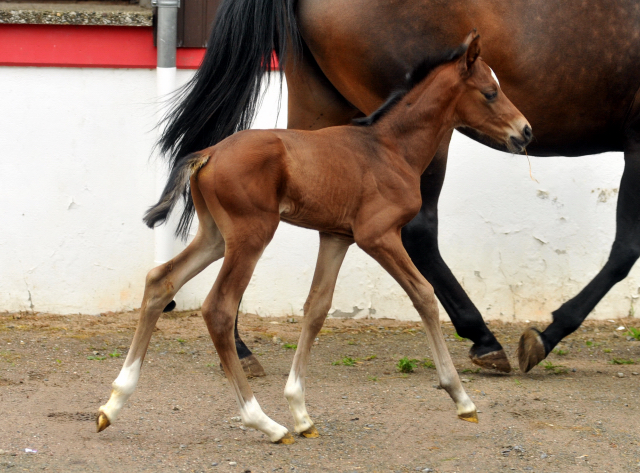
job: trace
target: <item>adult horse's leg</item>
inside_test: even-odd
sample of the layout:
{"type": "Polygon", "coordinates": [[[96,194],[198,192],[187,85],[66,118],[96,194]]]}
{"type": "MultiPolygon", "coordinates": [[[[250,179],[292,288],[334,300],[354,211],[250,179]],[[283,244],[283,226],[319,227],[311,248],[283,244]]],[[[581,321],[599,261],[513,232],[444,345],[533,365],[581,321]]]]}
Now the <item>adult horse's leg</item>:
{"type": "Polygon", "coordinates": [[[507,357],[501,345],[486,325],[480,313],[456,279],[442,258],[438,246],[438,222],[437,205],[445,174],[449,144],[451,135],[444,138],[433,160],[421,178],[422,206],[418,215],[402,229],[402,241],[413,262],[420,272],[433,286],[436,295],[447,312],[459,335],[474,342],[469,353],[472,362],[484,368],[495,369],[504,372],[510,372],[511,368],[507,357]]]}
{"type": "MultiPolygon", "coordinates": [[[[287,129],[314,130],[332,126],[349,124],[351,119],[361,113],[346,101],[337,91],[325,77],[311,55],[307,47],[303,43],[301,56],[296,58],[289,57],[286,62],[286,72],[288,96],[288,120],[287,129]]],[[[265,372],[258,360],[241,338],[237,330],[238,316],[236,315],[234,334],[236,348],[246,375],[255,377],[264,376],[265,372]]]]}
{"type": "Polygon", "coordinates": [[[97,419],[97,432],[102,431],[115,421],[125,403],[134,391],[138,381],[142,364],[155,326],[163,310],[184,284],[212,263],[224,255],[225,243],[217,227],[210,216],[200,215],[200,227],[194,240],[178,255],[168,262],[151,270],[147,276],[139,320],[133,340],[122,369],[113,384],[109,401],[99,408],[97,419]]]}
{"type": "Polygon", "coordinates": [[[543,360],[562,339],[576,330],[596,305],[614,285],[626,277],[640,255],[640,122],[633,132],[629,132],[625,148],[625,165],[618,198],[616,223],[617,227],[615,239],[607,262],[593,280],[576,296],[562,305],[559,309],[553,312],[553,322],[541,333],[534,328],[527,329],[521,337],[518,349],[518,356],[520,368],[523,372],[527,372],[543,360]]]}
{"type": "Polygon", "coordinates": [[[234,329],[234,339],[237,352],[244,372],[247,377],[261,377],[266,375],[265,371],[255,356],[240,337],[238,330],[238,326],[239,306],[236,315],[234,329]]]}
{"type": "Polygon", "coordinates": [[[289,404],[289,408],[294,419],[294,430],[306,437],[313,438],[319,435],[307,412],[305,402],[305,383],[308,361],[313,342],[323,325],[331,305],[337,277],[347,251],[353,241],[327,234],[321,233],[318,258],[310,291],[304,307],[304,316],[302,330],[287,383],[284,392],[289,404]]]}
{"type": "Polygon", "coordinates": [[[438,308],[433,289],[412,262],[402,243],[399,231],[390,230],[381,235],[356,235],[356,241],[358,245],[380,263],[383,268],[398,282],[408,295],[420,315],[426,330],[436,366],[440,384],[448,393],[457,406],[457,414],[460,419],[478,423],[476,407],[464,390],[452,361],[441,330],[438,314],[438,308]]]}

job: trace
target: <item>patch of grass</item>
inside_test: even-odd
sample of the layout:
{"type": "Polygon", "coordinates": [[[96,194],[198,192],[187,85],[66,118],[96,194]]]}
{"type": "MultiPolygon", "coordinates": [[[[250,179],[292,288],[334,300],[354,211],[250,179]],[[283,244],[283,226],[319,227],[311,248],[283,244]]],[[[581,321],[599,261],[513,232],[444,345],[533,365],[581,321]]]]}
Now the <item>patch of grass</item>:
{"type": "Polygon", "coordinates": [[[283,348],[288,349],[297,349],[297,344],[293,343],[284,343],[283,346],[283,348]]]}
{"type": "Polygon", "coordinates": [[[425,358],[422,362],[422,366],[429,369],[436,369],[435,363],[430,359],[429,358],[425,358]]]}
{"type": "Polygon", "coordinates": [[[357,360],[353,358],[345,356],[340,360],[332,362],[332,365],[337,366],[335,365],[353,366],[355,365],[357,360]]]}
{"type": "Polygon", "coordinates": [[[348,343],[348,345],[356,345],[357,343],[357,342],[353,340],[349,340],[348,343]]]}
{"type": "Polygon", "coordinates": [[[86,359],[91,360],[95,360],[99,361],[107,359],[106,358],[106,356],[103,356],[91,355],[86,357],[88,358],[86,359]]]}
{"type": "Polygon", "coordinates": [[[462,370],[462,373],[472,373],[476,374],[480,372],[480,368],[474,369],[466,368],[462,370]]]}
{"type": "Polygon", "coordinates": [[[545,370],[550,371],[554,374],[562,374],[567,372],[568,370],[567,368],[561,365],[555,365],[551,362],[547,360],[542,361],[540,364],[545,370]]]}
{"type": "Polygon", "coordinates": [[[374,376],[368,376],[368,379],[371,381],[376,382],[378,381],[378,377],[374,376]]]}
{"type": "Polygon", "coordinates": [[[216,364],[214,363],[209,363],[204,366],[208,367],[216,367],[216,364]]]}
{"type": "Polygon", "coordinates": [[[114,358],[120,358],[121,354],[115,350],[111,353],[109,353],[109,357],[114,358]]]}
{"type": "Polygon", "coordinates": [[[56,363],[61,364],[62,364],[62,361],[60,359],[56,359],[56,363]]]}
{"type": "Polygon", "coordinates": [[[640,341],[640,329],[632,327],[629,327],[628,331],[625,334],[632,337],[636,340],[640,341]]]}
{"type": "Polygon", "coordinates": [[[457,334],[457,332],[454,332],[454,336],[456,340],[461,341],[466,340],[466,338],[462,337],[457,334]]]}
{"type": "Polygon", "coordinates": [[[593,346],[593,341],[587,340],[585,343],[587,347],[589,347],[593,346]]]}
{"type": "Polygon", "coordinates": [[[397,369],[402,373],[409,373],[413,372],[417,365],[419,360],[415,359],[409,359],[406,357],[402,357],[396,365],[397,369]]]}
{"type": "Polygon", "coordinates": [[[518,379],[514,379],[514,381],[516,385],[520,385],[522,384],[518,379]]]}
{"type": "Polygon", "coordinates": [[[613,358],[610,363],[616,365],[622,365],[635,364],[635,360],[631,359],[613,358]]]}
{"type": "Polygon", "coordinates": [[[568,350],[563,350],[558,348],[558,349],[553,350],[554,353],[560,356],[564,356],[568,354],[568,350]]]}
{"type": "Polygon", "coordinates": [[[613,350],[609,348],[605,348],[603,351],[605,352],[603,353],[611,353],[612,351],[613,350]]]}
{"type": "Polygon", "coordinates": [[[187,343],[186,342],[186,340],[181,338],[177,338],[176,341],[180,343],[181,344],[187,343]]]}
{"type": "Polygon", "coordinates": [[[377,358],[377,355],[373,354],[375,355],[371,355],[365,358],[365,361],[369,361],[373,360],[377,358]]]}

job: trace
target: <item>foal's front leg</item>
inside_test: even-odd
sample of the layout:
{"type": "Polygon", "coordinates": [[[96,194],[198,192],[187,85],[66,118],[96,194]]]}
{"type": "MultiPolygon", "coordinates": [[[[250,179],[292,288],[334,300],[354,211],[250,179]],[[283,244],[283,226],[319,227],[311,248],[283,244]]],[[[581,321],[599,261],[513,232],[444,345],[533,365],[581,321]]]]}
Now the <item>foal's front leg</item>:
{"type": "Polygon", "coordinates": [[[317,263],[311,287],[304,309],[303,326],[287,383],[284,392],[289,404],[289,408],[294,419],[294,430],[306,437],[313,438],[319,436],[318,432],[308,414],[305,405],[305,379],[310,352],[313,342],[323,325],[331,305],[337,277],[344,258],[349,247],[353,241],[320,232],[320,245],[317,263]]]}
{"type": "Polygon", "coordinates": [[[402,244],[400,236],[400,228],[375,236],[370,233],[360,238],[356,234],[356,242],[388,271],[407,293],[418,312],[425,326],[430,345],[432,349],[440,384],[448,393],[456,404],[458,417],[463,420],[474,422],[478,422],[476,407],[464,390],[450,355],[440,328],[437,302],[432,287],[420,273],[412,262],[402,244]]]}
{"type": "Polygon", "coordinates": [[[164,308],[170,303],[177,292],[185,283],[213,262],[224,255],[224,241],[217,228],[211,221],[206,225],[202,223],[195,238],[187,248],[170,261],[151,270],[147,276],[144,295],[140,311],[140,317],[132,343],[120,374],[112,384],[112,390],[109,401],[99,408],[97,419],[97,431],[101,432],[115,421],[128,398],[133,394],[139,378],[141,366],[149,344],[153,330],[164,308]]]}

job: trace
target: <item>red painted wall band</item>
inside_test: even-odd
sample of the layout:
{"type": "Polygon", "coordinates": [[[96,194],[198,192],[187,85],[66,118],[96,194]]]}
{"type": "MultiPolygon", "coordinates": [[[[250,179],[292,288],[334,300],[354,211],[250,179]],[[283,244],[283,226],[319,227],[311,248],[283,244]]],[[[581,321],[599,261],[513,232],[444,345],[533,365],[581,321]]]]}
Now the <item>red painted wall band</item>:
{"type": "MultiPolygon", "coordinates": [[[[0,66],[74,67],[115,68],[156,68],[157,51],[153,44],[153,31],[151,27],[46,25],[34,25],[2,24],[0,28],[0,66]]],[[[177,52],[177,67],[181,69],[196,69],[203,60],[205,48],[180,48],[177,52]]]]}

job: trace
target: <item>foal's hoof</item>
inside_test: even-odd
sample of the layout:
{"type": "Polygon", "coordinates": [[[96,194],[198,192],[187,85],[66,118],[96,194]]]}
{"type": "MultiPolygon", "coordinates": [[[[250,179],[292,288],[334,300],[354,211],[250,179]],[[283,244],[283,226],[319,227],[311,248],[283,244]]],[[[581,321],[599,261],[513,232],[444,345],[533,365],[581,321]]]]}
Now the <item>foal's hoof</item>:
{"type": "Polygon", "coordinates": [[[169,312],[175,309],[176,305],[176,303],[173,299],[163,310],[164,313],[169,312]]]}
{"type": "Polygon", "coordinates": [[[287,432],[287,434],[279,440],[274,443],[289,445],[295,443],[295,440],[293,436],[290,432],[287,432]]]}
{"type": "Polygon", "coordinates": [[[458,415],[459,419],[470,422],[474,423],[478,423],[479,422],[477,414],[477,411],[473,410],[475,411],[473,411],[469,413],[463,413],[458,415]]]}
{"type": "Polygon", "coordinates": [[[320,435],[318,431],[315,426],[311,426],[310,428],[302,432],[299,434],[307,438],[318,438],[320,435]]]}
{"type": "Polygon", "coordinates": [[[97,417],[96,416],[97,433],[98,433],[104,430],[111,425],[109,420],[107,416],[103,413],[99,413],[97,417]]]}
{"type": "Polygon", "coordinates": [[[527,328],[521,336],[517,352],[520,370],[525,373],[529,371],[547,357],[546,356],[544,345],[539,331],[534,328],[527,328]]]}
{"type": "Polygon", "coordinates": [[[251,354],[251,355],[247,357],[240,360],[245,374],[248,378],[257,377],[263,377],[267,375],[255,355],[251,354]]]}
{"type": "Polygon", "coordinates": [[[477,356],[476,345],[473,345],[470,350],[469,357],[474,364],[486,369],[493,369],[505,373],[511,372],[511,366],[504,350],[502,349],[484,354],[485,355],[477,356]]]}

